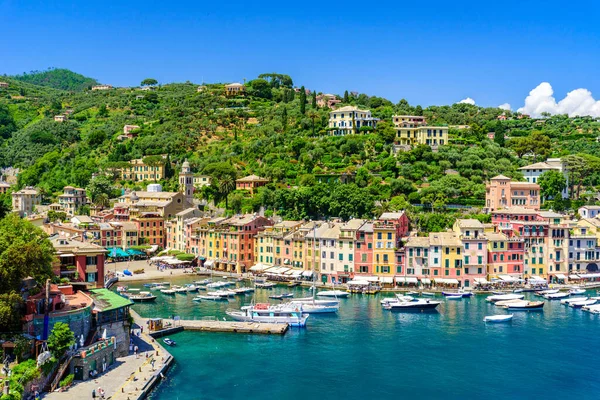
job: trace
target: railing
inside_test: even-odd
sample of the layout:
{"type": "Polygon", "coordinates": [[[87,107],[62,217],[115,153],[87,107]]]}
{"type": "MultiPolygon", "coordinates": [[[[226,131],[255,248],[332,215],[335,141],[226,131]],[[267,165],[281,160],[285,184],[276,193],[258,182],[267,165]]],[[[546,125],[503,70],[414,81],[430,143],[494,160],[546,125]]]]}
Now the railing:
{"type": "Polygon", "coordinates": [[[62,377],[69,366],[73,358],[73,353],[69,353],[66,360],[61,364],[55,376],[50,385],[50,392],[53,392],[58,386],[62,377]]]}

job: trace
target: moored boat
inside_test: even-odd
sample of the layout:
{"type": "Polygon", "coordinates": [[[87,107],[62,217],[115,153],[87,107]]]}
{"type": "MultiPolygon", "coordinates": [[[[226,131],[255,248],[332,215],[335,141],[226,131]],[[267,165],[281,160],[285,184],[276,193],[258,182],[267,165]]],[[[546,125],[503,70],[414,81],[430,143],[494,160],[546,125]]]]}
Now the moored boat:
{"type": "Polygon", "coordinates": [[[514,293],[510,294],[494,295],[486,297],[486,301],[490,302],[494,302],[508,300],[520,300],[524,298],[524,295],[520,294],[515,294],[514,293]]]}
{"type": "Polygon", "coordinates": [[[597,303],[597,300],[593,299],[588,299],[588,300],[577,302],[573,302],[569,303],[569,306],[573,308],[581,308],[585,306],[589,306],[593,305],[597,303]]]}
{"type": "Polygon", "coordinates": [[[563,299],[570,296],[570,293],[566,292],[560,292],[556,293],[552,293],[544,295],[543,297],[549,300],[554,300],[563,299]]]}
{"type": "Polygon", "coordinates": [[[554,294],[559,292],[559,289],[545,289],[547,290],[536,291],[535,294],[539,296],[543,296],[549,294],[554,294]]]}
{"type": "Polygon", "coordinates": [[[213,295],[200,295],[195,298],[196,299],[212,301],[228,301],[227,298],[228,297],[224,297],[213,295]]]}
{"type": "Polygon", "coordinates": [[[169,295],[173,295],[177,292],[175,290],[171,289],[164,289],[160,290],[161,292],[161,293],[169,295]]]}
{"type": "Polygon", "coordinates": [[[315,304],[329,306],[336,306],[340,304],[341,303],[337,300],[333,299],[328,300],[320,299],[314,299],[311,297],[308,297],[304,298],[293,298],[290,302],[290,303],[295,304],[315,304]]]}
{"type": "Polygon", "coordinates": [[[210,283],[212,283],[212,280],[210,279],[203,279],[205,280],[198,281],[194,281],[194,284],[198,286],[204,286],[210,283]]]}
{"type": "Polygon", "coordinates": [[[442,302],[426,299],[414,299],[410,301],[401,301],[393,303],[389,303],[385,308],[393,311],[433,311],[442,302]]]}
{"type": "Polygon", "coordinates": [[[255,287],[257,288],[266,289],[271,289],[277,285],[274,283],[268,282],[264,282],[266,283],[255,283],[255,287]]]}
{"type": "Polygon", "coordinates": [[[175,346],[176,344],[176,342],[175,341],[170,339],[171,338],[165,338],[164,337],[163,342],[169,346],[175,346]]]}
{"type": "Polygon", "coordinates": [[[421,296],[434,297],[435,295],[435,293],[431,292],[421,292],[421,296]]]}
{"type": "Polygon", "coordinates": [[[471,292],[470,292],[462,290],[458,290],[457,292],[442,292],[442,295],[447,297],[452,296],[458,296],[460,295],[462,297],[470,297],[474,294],[471,292]]]}
{"type": "Polygon", "coordinates": [[[349,296],[349,293],[345,291],[339,290],[329,290],[327,291],[321,291],[316,293],[317,296],[326,297],[337,297],[344,298],[349,296]]]}
{"type": "Polygon", "coordinates": [[[583,294],[587,291],[586,290],[579,288],[573,288],[568,292],[572,295],[578,295],[583,294]]]}
{"type": "Polygon", "coordinates": [[[294,282],[289,282],[287,286],[289,287],[293,287],[300,286],[301,284],[301,282],[293,281],[294,282]]]}
{"type": "Polygon", "coordinates": [[[566,298],[560,301],[561,304],[567,305],[572,302],[578,302],[588,300],[588,297],[574,297],[572,298],[566,298]]]}
{"type": "Polygon", "coordinates": [[[141,292],[133,294],[129,294],[128,298],[133,301],[136,302],[151,302],[156,300],[157,296],[156,296],[149,292],[145,291],[141,291],[141,292]]]}
{"type": "Polygon", "coordinates": [[[520,299],[512,299],[510,300],[506,300],[498,301],[494,302],[494,305],[498,307],[503,307],[509,305],[513,303],[522,302],[526,300],[520,299]]]}
{"type": "Polygon", "coordinates": [[[240,310],[227,309],[226,314],[237,321],[250,322],[279,323],[286,323],[292,326],[304,327],[309,316],[309,314],[303,314],[302,307],[301,305],[292,306],[292,307],[283,305],[273,306],[267,303],[259,303],[255,305],[244,307],[240,310]]]}
{"type": "Polygon", "coordinates": [[[445,295],[445,299],[448,300],[462,300],[463,298],[463,296],[459,294],[457,295],[445,295]]]}
{"type": "Polygon", "coordinates": [[[543,309],[545,302],[541,301],[519,301],[517,302],[513,302],[504,306],[507,310],[512,311],[543,311],[543,309]]]}
{"type": "Polygon", "coordinates": [[[600,304],[596,304],[592,305],[584,306],[583,305],[582,310],[588,312],[595,314],[600,314],[600,304]]]}
{"type": "Polygon", "coordinates": [[[494,323],[498,323],[507,322],[512,320],[513,316],[514,315],[510,314],[508,315],[499,315],[485,316],[483,321],[485,322],[494,323]]]}

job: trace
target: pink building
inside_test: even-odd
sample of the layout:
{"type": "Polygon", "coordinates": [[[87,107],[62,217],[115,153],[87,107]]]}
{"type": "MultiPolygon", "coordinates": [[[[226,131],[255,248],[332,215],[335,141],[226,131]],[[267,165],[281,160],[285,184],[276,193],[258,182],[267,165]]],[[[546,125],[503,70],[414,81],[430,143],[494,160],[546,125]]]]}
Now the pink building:
{"type": "Polygon", "coordinates": [[[473,219],[458,219],[453,226],[454,231],[458,234],[463,246],[463,273],[460,280],[463,287],[472,287],[479,282],[487,277],[488,249],[488,239],[484,231],[484,225],[479,220],[473,219]]]}
{"type": "Polygon", "coordinates": [[[395,235],[397,243],[404,237],[408,235],[409,225],[409,221],[407,215],[403,210],[399,212],[387,212],[382,214],[378,219],[378,221],[385,221],[392,224],[395,228],[395,235]]]}
{"type": "Polygon", "coordinates": [[[374,228],[372,222],[365,222],[356,232],[355,253],[354,257],[355,263],[354,276],[366,275],[371,275],[374,273],[373,268],[373,248],[374,228]]]}
{"type": "Polygon", "coordinates": [[[512,180],[504,175],[499,175],[491,179],[491,180],[486,186],[486,195],[485,206],[487,211],[491,212],[502,209],[516,206],[534,210],[539,210],[540,204],[540,189],[539,185],[535,183],[510,181],[512,180]]]}
{"type": "Polygon", "coordinates": [[[488,233],[488,274],[490,278],[502,275],[508,275],[517,278],[522,277],[524,270],[524,240],[517,236],[508,236],[502,233],[488,233]]]}

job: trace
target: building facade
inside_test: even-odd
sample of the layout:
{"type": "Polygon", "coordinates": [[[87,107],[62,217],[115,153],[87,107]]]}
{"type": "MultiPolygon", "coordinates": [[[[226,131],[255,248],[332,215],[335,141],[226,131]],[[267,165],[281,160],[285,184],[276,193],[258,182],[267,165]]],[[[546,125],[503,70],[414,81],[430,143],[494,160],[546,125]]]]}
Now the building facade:
{"type": "Polygon", "coordinates": [[[362,110],[352,106],[346,106],[330,112],[329,122],[328,126],[331,135],[340,136],[351,134],[359,134],[362,128],[375,129],[379,119],[372,117],[370,110],[362,110]]]}

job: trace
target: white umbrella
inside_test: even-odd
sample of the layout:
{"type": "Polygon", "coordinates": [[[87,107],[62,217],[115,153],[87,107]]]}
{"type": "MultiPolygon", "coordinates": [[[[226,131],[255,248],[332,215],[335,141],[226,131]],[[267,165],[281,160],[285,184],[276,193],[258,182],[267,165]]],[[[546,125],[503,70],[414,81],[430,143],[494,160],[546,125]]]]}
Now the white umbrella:
{"type": "Polygon", "coordinates": [[[80,347],[83,347],[84,345],[84,338],[83,334],[81,334],[80,338],[79,342],[80,340],[80,347]]]}
{"type": "Polygon", "coordinates": [[[107,333],[106,328],[105,328],[102,335],[102,339],[105,340],[107,339],[107,333]]]}

